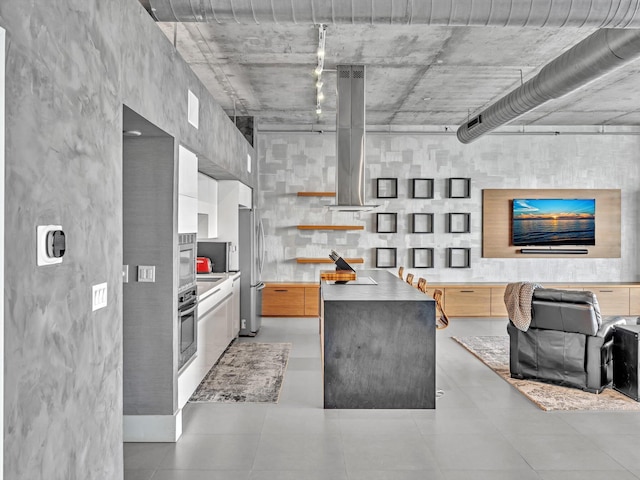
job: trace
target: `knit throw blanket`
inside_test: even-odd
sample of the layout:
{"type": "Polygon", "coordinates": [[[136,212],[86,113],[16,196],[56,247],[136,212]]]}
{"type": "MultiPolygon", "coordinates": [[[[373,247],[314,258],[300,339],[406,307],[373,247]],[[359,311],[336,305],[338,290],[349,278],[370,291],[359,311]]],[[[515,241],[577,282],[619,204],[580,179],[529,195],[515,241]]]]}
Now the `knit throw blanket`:
{"type": "Polygon", "coordinates": [[[531,306],[533,293],[536,288],[541,288],[542,286],[536,283],[522,282],[510,283],[505,288],[504,300],[509,317],[511,321],[516,327],[522,331],[527,331],[531,322],[531,306]]]}

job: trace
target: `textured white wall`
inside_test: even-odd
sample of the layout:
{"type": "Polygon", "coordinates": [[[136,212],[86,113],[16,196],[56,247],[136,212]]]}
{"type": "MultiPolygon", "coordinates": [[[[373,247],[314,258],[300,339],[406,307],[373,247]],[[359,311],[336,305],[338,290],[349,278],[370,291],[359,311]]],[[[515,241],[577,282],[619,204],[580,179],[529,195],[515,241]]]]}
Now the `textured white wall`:
{"type": "Polygon", "coordinates": [[[557,136],[489,135],[469,145],[463,145],[452,135],[404,134],[367,134],[366,202],[383,205],[372,213],[331,212],[326,206],[336,202],[333,198],[297,197],[297,191],[329,191],[335,189],[335,137],[333,133],[264,133],[259,135],[259,205],[265,225],[267,252],[263,279],[269,281],[317,281],[319,270],[333,267],[296,264],[295,257],[326,257],[333,248],[346,257],[364,257],[364,268],[375,267],[375,247],[397,247],[398,265],[411,266],[411,247],[434,247],[435,267],[428,269],[408,269],[432,282],[582,281],[637,281],[639,269],[636,238],[640,229],[637,215],[640,169],[640,137],[632,135],[574,135],[562,134],[557,136]],[[482,223],[482,190],[489,188],[609,188],[622,189],[622,257],[618,259],[535,259],[490,259],[481,257],[482,223]],[[471,212],[471,234],[445,234],[445,215],[449,212],[471,212]],[[450,177],[471,177],[471,199],[445,199],[446,180],[450,177]],[[446,267],[446,247],[471,247],[471,269],[452,269],[446,267]],[[433,212],[435,217],[434,234],[411,234],[409,214],[415,212],[433,212]],[[410,178],[435,178],[435,199],[410,199],[410,178]],[[375,216],[376,212],[398,212],[398,234],[375,234],[375,216]],[[375,199],[377,177],[398,177],[398,199],[375,199]],[[297,231],[296,224],[324,224],[364,224],[365,231],[297,231]]]}

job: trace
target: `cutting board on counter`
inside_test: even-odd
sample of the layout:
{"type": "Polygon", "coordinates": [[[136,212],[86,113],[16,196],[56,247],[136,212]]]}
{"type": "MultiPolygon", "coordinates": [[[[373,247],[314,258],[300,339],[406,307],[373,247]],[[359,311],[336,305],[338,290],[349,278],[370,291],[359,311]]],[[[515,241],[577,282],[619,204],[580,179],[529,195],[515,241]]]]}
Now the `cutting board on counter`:
{"type": "Polygon", "coordinates": [[[352,271],[346,270],[322,270],[320,273],[320,279],[330,281],[351,281],[356,280],[356,273],[352,271]]]}

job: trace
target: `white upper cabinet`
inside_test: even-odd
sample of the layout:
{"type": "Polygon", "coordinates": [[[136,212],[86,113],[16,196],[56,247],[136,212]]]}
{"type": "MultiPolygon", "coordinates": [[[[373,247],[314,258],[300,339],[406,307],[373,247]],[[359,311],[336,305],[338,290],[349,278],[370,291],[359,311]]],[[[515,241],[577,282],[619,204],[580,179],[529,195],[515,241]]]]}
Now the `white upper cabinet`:
{"type": "Polygon", "coordinates": [[[198,160],[197,155],[184,147],[180,144],[179,151],[178,192],[179,194],[198,199],[198,160]]]}
{"type": "Polygon", "coordinates": [[[178,233],[196,233],[198,230],[198,215],[197,210],[198,206],[197,199],[184,195],[178,195],[178,233]]]}
{"type": "Polygon", "coordinates": [[[178,233],[194,233],[198,231],[198,160],[197,155],[180,145],[178,159],[178,233]]]}
{"type": "Polygon", "coordinates": [[[214,179],[198,171],[198,239],[216,238],[218,235],[218,182],[214,179]]]}
{"type": "Polygon", "coordinates": [[[232,271],[238,270],[239,266],[238,252],[239,234],[239,208],[251,208],[252,204],[252,189],[237,180],[218,180],[218,241],[231,242],[231,250],[228,258],[229,264],[229,269],[232,271]]]}
{"type": "Polygon", "coordinates": [[[238,203],[239,207],[244,208],[252,208],[252,189],[246,185],[240,182],[236,182],[238,183],[238,203]]]}

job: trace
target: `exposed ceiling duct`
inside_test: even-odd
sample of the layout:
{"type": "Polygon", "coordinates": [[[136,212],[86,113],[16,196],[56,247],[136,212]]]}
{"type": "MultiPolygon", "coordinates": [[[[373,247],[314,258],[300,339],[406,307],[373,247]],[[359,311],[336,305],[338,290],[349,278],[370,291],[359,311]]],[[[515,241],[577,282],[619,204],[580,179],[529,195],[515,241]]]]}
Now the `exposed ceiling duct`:
{"type": "Polygon", "coordinates": [[[498,1],[476,0],[410,0],[391,2],[387,0],[346,0],[320,2],[316,0],[214,0],[196,2],[192,0],[142,0],[142,4],[149,4],[153,16],[159,21],[239,23],[354,24],[417,24],[459,26],[544,27],[640,28],[640,0],[601,0],[597,1],[555,0],[502,0],[498,1]]]}
{"type": "Polygon", "coordinates": [[[365,205],[365,76],[366,70],[364,65],[337,65],[337,102],[336,125],[336,205],[332,208],[344,211],[364,211],[373,209],[378,205],[365,205]]]}
{"type": "Polygon", "coordinates": [[[463,143],[468,143],[534,109],[550,100],[558,98],[575,90],[625,64],[640,56],[640,30],[600,29],[549,63],[533,78],[460,126],[457,131],[457,137],[463,143]]]}

